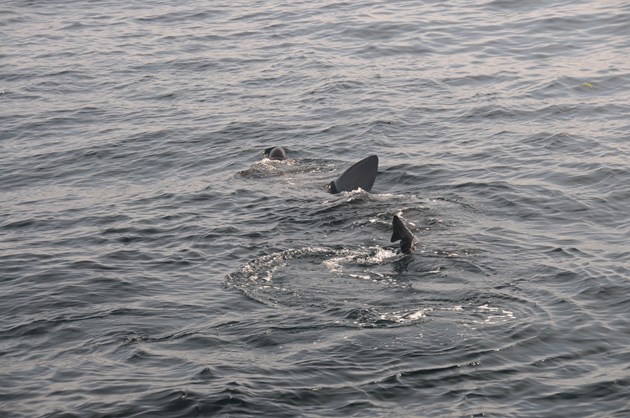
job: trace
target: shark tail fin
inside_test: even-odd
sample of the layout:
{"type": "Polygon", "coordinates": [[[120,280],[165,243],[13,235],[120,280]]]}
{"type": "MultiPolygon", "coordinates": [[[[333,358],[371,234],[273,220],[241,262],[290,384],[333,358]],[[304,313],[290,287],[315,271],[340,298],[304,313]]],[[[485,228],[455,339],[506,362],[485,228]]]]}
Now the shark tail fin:
{"type": "Polygon", "coordinates": [[[393,230],[391,242],[394,242],[400,240],[401,242],[401,251],[404,253],[409,254],[415,249],[416,239],[403,222],[398,216],[394,215],[392,224],[393,230]]]}
{"type": "Polygon", "coordinates": [[[394,215],[392,224],[393,228],[393,234],[392,232],[391,242],[394,242],[403,239],[405,236],[404,232],[405,233],[407,229],[402,221],[398,216],[394,215]]]}

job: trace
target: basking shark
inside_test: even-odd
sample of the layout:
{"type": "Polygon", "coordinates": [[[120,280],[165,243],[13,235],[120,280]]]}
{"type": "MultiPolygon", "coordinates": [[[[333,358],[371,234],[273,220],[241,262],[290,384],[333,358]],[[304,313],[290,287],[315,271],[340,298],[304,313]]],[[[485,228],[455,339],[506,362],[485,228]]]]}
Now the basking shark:
{"type": "MultiPolygon", "coordinates": [[[[378,164],[379,160],[377,155],[371,155],[359,161],[348,168],[344,172],[339,178],[330,182],[327,186],[329,192],[335,194],[347,191],[352,191],[360,188],[368,192],[372,189],[378,170],[378,164]]],[[[400,240],[401,251],[406,254],[409,254],[416,249],[417,240],[401,219],[395,214],[392,222],[393,231],[391,242],[400,240]]],[[[263,153],[269,160],[285,160],[287,156],[285,149],[281,147],[271,147],[264,150],[263,153]]]]}
{"type": "Polygon", "coordinates": [[[391,239],[391,243],[399,240],[401,241],[401,251],[406,254],[410,254],[415,248],[417,242],[414,236],[403,222],[398,216],[394,215],[392,224],[393,228],[393,233],[391,239]]]}
{"type": "Polygon", "coordinates": [[[264,150],[263,153],[268,159],[273,160],[283,160],[287,159],[286,152],[283,147],[271,147],[264,150]]]}
{"type": "Polygon", "coordinates": [[[359,188],[369,192],[374,184],[378,169],[378,157],[375,155],[371,155],[349,167],[339,178],[333,181],[328,184],[328,191],[333,194],[342,192],[355,190],[359,188]]]}

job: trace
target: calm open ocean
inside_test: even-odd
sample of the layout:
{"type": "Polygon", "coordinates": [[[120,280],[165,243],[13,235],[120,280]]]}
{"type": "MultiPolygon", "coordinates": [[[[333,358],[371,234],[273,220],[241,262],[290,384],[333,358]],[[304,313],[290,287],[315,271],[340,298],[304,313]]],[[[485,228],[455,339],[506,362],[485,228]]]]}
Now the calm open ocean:
{"type": "Polygon", "coordinates": [[[0,9],[0,417],[164,417],[226,416],[312,417],[629,417],[630,409],[630,3],[626,1],[225,1],[83,1],[7,0],[0,9]],[[373,190],[330,195],[324,187],[355,162],[375,153],[381,161],[373,190]],[[394,214],[401,215],[420,243],[410,256],[390,242],[394,214]],[[276,144],[287,148],[288,161],[269,161],[260,152],[276,144]]]}

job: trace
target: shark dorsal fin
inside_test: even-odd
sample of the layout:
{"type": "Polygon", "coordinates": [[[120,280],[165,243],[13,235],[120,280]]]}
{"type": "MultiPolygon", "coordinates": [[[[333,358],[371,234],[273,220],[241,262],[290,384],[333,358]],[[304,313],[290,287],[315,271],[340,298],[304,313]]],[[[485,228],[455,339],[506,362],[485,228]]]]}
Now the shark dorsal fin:
{"type": "Polygon", "coordinates": [[[372,189],[378,170],[378,157],[375,155],[371,155],[349,167],[339,178],[329,184],[329,191],[334,194],[346,191],[351,191],[360,188],[368,192],[372,189]]]}

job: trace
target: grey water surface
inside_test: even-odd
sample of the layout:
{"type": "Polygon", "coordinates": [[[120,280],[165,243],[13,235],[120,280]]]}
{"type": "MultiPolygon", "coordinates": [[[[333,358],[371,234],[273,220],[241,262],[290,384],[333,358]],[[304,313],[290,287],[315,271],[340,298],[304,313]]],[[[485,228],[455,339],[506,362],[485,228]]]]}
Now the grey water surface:
{"type": "Polygon", "coordinates": [[[630,417],[630,3],[623,1],[207,1],[9,1],[0,4],[0,413],[4,417],[375,416],[630,417]],[[373,190],[328,195],[326,185],[353,163],[373,153],[380,157],[379,172],[373,190]],[[390,242],[392,216],[401,215],[419,242],[414,255],[404,255],[390,242]],[[268,161],[260,152],[274,144],[287,147],[288,161],[268,161]]]}

